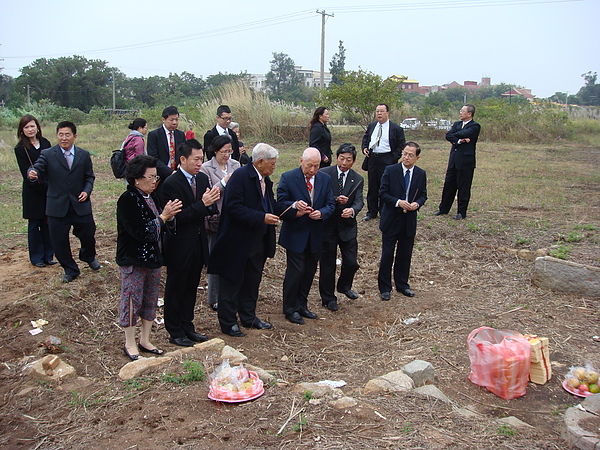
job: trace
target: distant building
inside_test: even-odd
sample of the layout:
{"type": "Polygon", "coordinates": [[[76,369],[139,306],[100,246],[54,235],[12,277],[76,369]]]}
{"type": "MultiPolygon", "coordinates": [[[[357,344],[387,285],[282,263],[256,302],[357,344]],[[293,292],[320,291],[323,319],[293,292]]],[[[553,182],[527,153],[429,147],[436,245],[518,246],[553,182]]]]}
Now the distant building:
{"type": "Polygon", "coordinates": [[[526,98],[530,102],[534,101],[536,95],[532,95],[530,89],[518,88],[511,88],[510,90],[502,94],[501,95],[506,98],[514,96],[515,97],[521,96],[526,98]]]}
{"type": "MultiPolygon", "coordinates": [[[[321,72],[308,69],[302,69],[302,66],[295,66],[296,71],[305,86],[311,88],[320,88],[320,78],[321,72]]],[[[266,80],[266,74],[251,74],[249,84],[250,87],[258,91],[267,91],[266,80]]],[[[332,78],[331,73],[325,71],[324,76],[324,87],[328,87],[332,78]]]]}

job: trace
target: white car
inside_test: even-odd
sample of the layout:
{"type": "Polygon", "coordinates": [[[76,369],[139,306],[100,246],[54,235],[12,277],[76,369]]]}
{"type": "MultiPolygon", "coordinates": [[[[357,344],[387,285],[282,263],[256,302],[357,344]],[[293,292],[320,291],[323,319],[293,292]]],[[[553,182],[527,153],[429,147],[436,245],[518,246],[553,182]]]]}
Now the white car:
{"type": "Polygon", "coordinates": [[[421,127],[421,122],[416,118],[405,118],[400,125],[402,128],[406,129],[415,130],[421,127]]]}
{"type": "Polygon", "coordinates": [[[445,119],[436,119],[426,122],[426,125],[431,128],[433,128],[439,130],[450,130],[452,125],[450,121],[445,119]]]}

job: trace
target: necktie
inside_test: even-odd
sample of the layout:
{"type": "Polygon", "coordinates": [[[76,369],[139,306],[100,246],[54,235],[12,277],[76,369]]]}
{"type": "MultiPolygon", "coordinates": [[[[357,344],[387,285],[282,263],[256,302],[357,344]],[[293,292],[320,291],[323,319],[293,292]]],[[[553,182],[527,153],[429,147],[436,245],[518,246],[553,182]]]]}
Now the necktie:
{"type": "Polygon", "coordinates": [[[64,155],[69,169],[70,170],[72,166],[72,155],[70,150],[66,151],[65,151],[64,155]]]}
{"type": "Polygon", "coordinates": [[[261,178],[260,183],[262,193],[263,197],[265,196],[266,188],[266,186],[264,178],[265,177],[261,178]]]}
{"type": "Polygon", "coordinates": [[[192,175],[190,184],[191,186],[194,198],[195,200],[196,198],[197,191],[196,186],[196,177],[192,175]]]}
{"type": "Polygon", "coordinates": [[[464,128],[465,124],[464,120],[461,127],[462,130],[464,128]]]}
{"type": "Polygon", "coordinates": [[[310,181],[310,178],[312,177],[306,177],[306,184],[309,194],[311,194],[313,187],[310,181]]]}
{"type": "Polygon", "coordinates": [[[341,172],[339,177],[338,180],[339,194],[341,195],[343,190],[344,184],[344,177],[345,173],[343,172],[341,172]]]}
{"type": "Polygon", "coordinates": [[[175,170],[176,168],[175,150],[175,146],[173,136],[173,132],[169,130],[169,136],[170,156],[170,163],[171,169],[175,170]]]}
{"type": "Polygon", "coordinates": [[[382,134],[382,130],[383,124],[380,124],[379,127],[377,136],[376,141],[374,145],[374,148],[378,146],[380,142],[382,134]]]}
{"type": "Polygon", "coordinates": [[[404,177],[406,194],[406,199],[407,203],[409,201],[408,198],[410,183],[410,170],[406,170],[404,177]]]}

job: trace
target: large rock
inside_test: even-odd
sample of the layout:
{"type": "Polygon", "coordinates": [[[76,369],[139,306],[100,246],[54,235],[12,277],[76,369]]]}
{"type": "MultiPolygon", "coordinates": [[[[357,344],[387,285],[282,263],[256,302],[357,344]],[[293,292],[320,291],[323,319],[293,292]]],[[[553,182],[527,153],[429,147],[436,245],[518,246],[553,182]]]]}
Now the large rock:
{"type": "Polygon", "coordinates": [[[334,400],[329,403],[333,408],[340,409],[345,409],[353,407],[357,405],[359,403],[354,398],[345,396],[344,397],[334,400]]]}
{"type": "Polygon", "coordinates": [[[439,389],[435,386],[431,384],[415,388],[412,392],[441,400],[445,403],[451,403],[451,400],[439,389]]]}
{"type": "Polygon", "coordinates": [[[593,297],[600,297],[600,267],[590,266],[562,260],[547,256],[536,258],[534,268],[533,283],[539,287],[547,289],[593,297]]]}
{"type": "Polygon", "coordinates": [[[245,362],[248,358],[240,352],[236,350],[229,346],[225,345],[222,350],[221,355],[222,360],[228,359],[231,366],[239,364],[245,362]]]}
{"type": "Polygon", "coordinates": [[[588,397],[578,406],[568,408],[565,413],[564,420],[566,428],[563,431],[562,437],[568,443],[571,448],[590,450],[600,449],[600,437],[599,433],[595,433],[582,429],[579,424],[583,421],[596,418],[600,412],[600,395],[596,394],[588,397]]]}
{"type": "Polygon", "coordinates": [[[343,396],[342,391],[327,384],[315,383],[304,382],[298,384],[293,388],[293,392],[299,394],[304,395],[309,392],[311,398],[320,398],[328,396],[332,396],[338,398],[343,396]]]}
{"type": "Polygon", "coordinates": [[[511,427],[516,429],[523,428],[534,428],[529,424],[528,424],[513,416],[508,416],[510,417],[506,417],[498,419],[497,420],[498,423],[510,426],[511,427]]]}
{"type": "Polygon", "coordinates": [[[168,353],[170,356],[183,355],[190,357],[196,356],[201,357],[206,355],[206,353],[212,353],[216,354],[221,353],[225,346],[225,342],[219,338],[214,338],[202,343],[197,343],[192,347],[187,347],[176,350],[168,353]]]}
{"type": "Polygon", "coordinates": [[[72,378],[77,376],[75,369],[70,365],[61,360],[55,355],[48,355],[43,358],[26,365],[23,369],[23,372],[31,376],[35,379],[38,380],[51,382],[59,384],[70,378],[72,378]],[[53,364],[54,369],[46,369],[44,366],[48,364],[48,362],[52,360],[56,361],[58,358],[58,362],[53,364]]]}
{"type": "Polygon", "coordinates": [[[412,379],[401,370],[395,371],[373,379],[368,381],[363,391],[364,395],[388,393],[393,392],[406,392],[412,390],[414,387],[414,383],[412,379]]]}
{"type": "Polygon", "coordinates": [[[123,381],[132,379],[138,377],[155,369],[156,368],[170,363],[172,359],[172,356],[162,356],[164,357],[148,358],[142,357],[135,361],[130,362],[121,368],[119,374],[119,378],[123,381]]]}
{"type": "Polygon", "coordinates": [[[273,382],[276,380],[275,376],[270,373],[264,369],[260,368],[260,367],[245,363],[244,366],[247,370],[256,372],[256,373],[261,380],[262,380],[264,384],[268,384],[273,382]]]}
{"type": "Polygon", "coordinates": [[[410,363],[405,365],[401,370],[413,380],[415,386],[419,387],[428,384],[434,384],[434,379],[435,371],[434,366],[430,363],[426,361],[420,360],[415,360],[410,363]]]}

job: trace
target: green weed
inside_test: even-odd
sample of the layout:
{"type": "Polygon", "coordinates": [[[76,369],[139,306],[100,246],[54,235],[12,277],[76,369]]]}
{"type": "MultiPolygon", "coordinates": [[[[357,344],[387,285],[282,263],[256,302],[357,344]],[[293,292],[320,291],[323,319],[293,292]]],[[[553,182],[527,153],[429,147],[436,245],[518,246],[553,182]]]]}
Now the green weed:
{"type": "Polygon", "coordinates": [[[311,391],[305,391],[303,395],[303,397],[306,401],[310,401],[313,397],[313,392],[311,391]]]}
{"type": "Polygon", "coordinates": [[[531,243],[531,239],[529,238],[523,237],[519,235],[516,235],[516,237],[515,241],[516,245],[530,245],[531,243]]]}
{"type": "Polygon", "coordinates": [[[555,258],[564,260],[568,259],[571,250],[571,246],[567,245],[562,245],[562,244],[555,248],[550,250],[550,256],[554,257],[555,258]]]}
{"type": "Polygon", "coordinates": [[[403,427],[401,427],[399,431],[406,434],[409,434],[413,432],[413,427],[411,422],[407,422],[403,427]]]}
{"type": "Polygon", "coordinates": [[[572,231],[567,234],[564,238],[565,241],[570,243],[579,242],[583,239],[583,235],[577,232],[573,231],[572,231]]]}
{"type": "Polygon", "coordinates": [[[513,428],[506,424],[503,424],[497,428],[497,433],[501,435],[509,437],[515,435],[517,432],[513,428]]]}
{"type": "Polygon", "coordinates": [[[306,428],[307,422],[307,421],[303,414],[302,415],[301,413],[299,422],[293,426],[293,430],[296,432],[301,432],[306,428]]]}
{"type": "Polygon", "coordinates": [[[183,364],[183,368],[184,372],[180,375],[175,375],[171,373],[162,375],[162,381],[168,383],[181,384],[185,384],[200,381],[204,381],[206,377],[204,368],[200,362],[190,360],[186,360],[183,364]]]}

